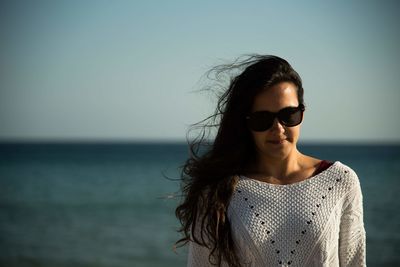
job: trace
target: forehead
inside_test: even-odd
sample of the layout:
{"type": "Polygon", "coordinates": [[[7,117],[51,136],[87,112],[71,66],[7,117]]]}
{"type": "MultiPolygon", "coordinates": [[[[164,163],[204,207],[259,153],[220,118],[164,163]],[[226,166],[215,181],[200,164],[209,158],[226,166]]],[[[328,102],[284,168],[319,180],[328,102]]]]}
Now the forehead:
{"type": "Polygon", "coordinates": [[[259,111],[264,111],[277,112],[283,108],[291,106],[296,108],[299,104],[298,102],[297,91],[297,87],[293,83],[289,82],[281,82],[260,92],[254,99],[252,107],[252,112],[259,111]]]}

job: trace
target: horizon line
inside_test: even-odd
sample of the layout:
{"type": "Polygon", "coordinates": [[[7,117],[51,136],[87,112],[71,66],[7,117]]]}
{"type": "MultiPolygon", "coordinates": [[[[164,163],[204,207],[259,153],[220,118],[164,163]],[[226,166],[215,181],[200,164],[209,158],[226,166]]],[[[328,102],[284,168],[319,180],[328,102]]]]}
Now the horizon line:
{"type": "MultiPolygon", "coordinates": [[[[42,144],[55,145],[60,144],[71,145],[75,144],[100,145],[114,145],[145,144],[188,144],[186,139],[107,139],[86,138],[50,139],[46,139],[0,139],[0,145],[17,145],[42,144]]],[[[352,139],[344,140],[324,140],[299,140],[297,144],[300,145],[382,145],[386,146],[389,145],[400,146],[400,140],[350,140],[352,139]]],[[[213,142],[209,138],[206,142],[213,142]]]]}

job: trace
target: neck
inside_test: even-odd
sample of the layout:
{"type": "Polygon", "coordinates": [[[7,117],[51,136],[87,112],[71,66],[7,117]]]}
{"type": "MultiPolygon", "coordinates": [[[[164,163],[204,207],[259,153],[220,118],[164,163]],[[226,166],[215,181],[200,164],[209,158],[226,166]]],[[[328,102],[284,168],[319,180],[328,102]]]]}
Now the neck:
{"type": "Polygon", "coordinates": [[[295,150],[294,152],[289,155],[285,158],[278,158],[264,157],[261,155],[258,157],[255,168],[257,174],[266,177],[272,177],[273,179],[284,180],[288,180],[292,174],[297,172],[302,168],[304,160],[304,155],[299,152],[300,151],[295,150]]]}

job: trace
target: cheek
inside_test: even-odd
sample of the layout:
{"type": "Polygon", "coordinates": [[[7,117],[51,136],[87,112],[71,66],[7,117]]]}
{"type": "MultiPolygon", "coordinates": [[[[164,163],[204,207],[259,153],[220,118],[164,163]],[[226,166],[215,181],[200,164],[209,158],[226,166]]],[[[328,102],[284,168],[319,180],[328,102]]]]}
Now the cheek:
{"type": "Polygon", "coordinates": [[[300,131],[300,127],[299,126],[295,126],[297,127],[289,128],[289,130],[287,132],[287,136],[293,140],[293,139],[296,140],[299,138],[300,131]]]}
{"type": "Polygon", "coordinates": [[[256,144],[259,143],[262,138],[259,133],[255,133],[251,131],[250,132],[253,142],[256,144]]]}

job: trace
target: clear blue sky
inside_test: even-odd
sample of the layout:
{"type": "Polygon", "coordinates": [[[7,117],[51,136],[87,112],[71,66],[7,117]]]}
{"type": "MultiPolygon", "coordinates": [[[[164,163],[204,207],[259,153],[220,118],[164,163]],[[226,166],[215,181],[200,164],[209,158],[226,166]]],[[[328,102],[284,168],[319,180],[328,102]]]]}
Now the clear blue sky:
{"type": "Polygon", "coordinates": [[[307,108],[300,141],[400,141],[400,91],[399,82],[400,58],[399,3],[395,1],[282,1],[86,1],[0,1],[0,140],[184,140],[189,125],[202,119],[213,111],[213,102],[208,95],[191,92],[199,88],[199,79],[211,66],[247,53],[275,54],[287,59],[303,78],[307,108]]]}

